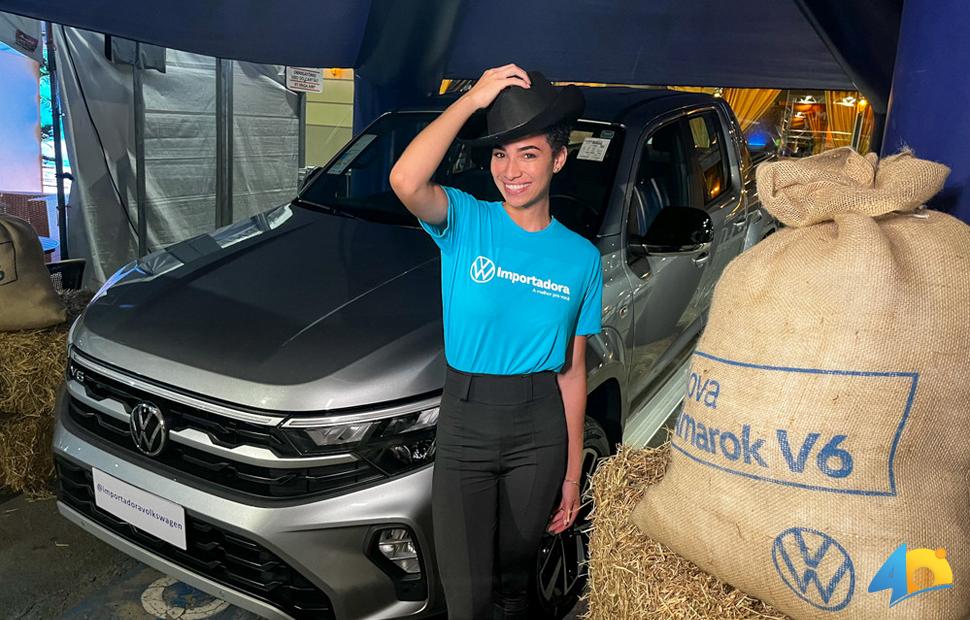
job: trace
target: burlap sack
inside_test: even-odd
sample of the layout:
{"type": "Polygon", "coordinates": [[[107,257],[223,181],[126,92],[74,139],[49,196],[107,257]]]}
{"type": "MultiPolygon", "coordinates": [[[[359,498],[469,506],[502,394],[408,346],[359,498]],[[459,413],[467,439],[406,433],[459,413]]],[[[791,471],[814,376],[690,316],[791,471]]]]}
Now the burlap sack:
{"type": "Polygon", "coordinates": [[[814,157],[763,165],[757,175],[760,198],[769,211],[789,226],[733,260],[717,285],[708,324],[693,358],[684,409],[678,420],[669,469],[663,481],[648,488],[633,517],[642,530],[717,577],[797,618],[961,619],[970,616],[970,497],[968,493],[970,404],[970,226],[938,211],[913,210],[939,190],[949,170],[905,152],[881,161],[842,149],[814,157]],[[901,596],[946,575],[941,548],[956,580],[951,588],[918,594],[889,606],[894,582],[901,596]],[[894,551],[902,545],[933,550],[891,560],[881,577],[872,582],[894,551]],[[906,571],[915,583],[908,589],[906,571]]]}
{"type": "Polygon", "coordinates": [[[26,221],[9,215],[0,215],[0,331],[12,331],[26,329],[42,328],[64,322],[66,318],[65,308],[55,291],[44,261],[42,248],[38,236],[26,221]]]}

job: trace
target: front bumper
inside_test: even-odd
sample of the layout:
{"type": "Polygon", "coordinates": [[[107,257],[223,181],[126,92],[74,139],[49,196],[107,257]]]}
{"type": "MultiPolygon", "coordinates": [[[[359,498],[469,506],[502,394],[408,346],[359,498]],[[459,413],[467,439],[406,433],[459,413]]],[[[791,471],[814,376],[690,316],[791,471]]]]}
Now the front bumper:
{"type": "MultiPolygon", "coordinates": [[[[89,472],[93,467],[137,487],[183,506],[187,516],[247,539],[270,551],[327,595],[337,620],[352,619],[422,618],[443,607],[443,599],[435,573],[430,506],[432,468],[427,467],[395,479],[337,497],[295,505],[254,506],[220,497],[131,463],[95,438],[75,426],[66,414],[66,398],[59,395],[53,445],[55,458],[65,459],[89,472]],[[375,530],[380,526],[407,526],[416,537],[429,598],[419,601],[400,600],[393,579],[367,555],[375,530]]],[[[58,502],[59,512],[95,536],[148,565],[240,607],[269,618],[292,618],[288,613],[255,596],[183,565],[100,524],[63,500],[58,502]]]]}

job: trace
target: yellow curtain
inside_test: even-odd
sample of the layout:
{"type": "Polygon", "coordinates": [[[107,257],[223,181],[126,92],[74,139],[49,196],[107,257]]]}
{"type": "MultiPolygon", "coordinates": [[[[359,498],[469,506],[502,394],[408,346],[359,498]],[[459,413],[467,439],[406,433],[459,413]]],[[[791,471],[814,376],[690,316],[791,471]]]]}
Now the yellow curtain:
{"type": "Polygon", "coordinates": [[[723,96],[734,112],[740,123],[743,132],[760,120],[763,115],[772,107],[781,91],[777,89],[758,89],[728,88],[723,90],[723,96]]]}
{"type": "Polygon", "coordinates": [[[865,106],[863,114],[862,126],[860,140],[858,151],[861,153],[868,153],[871,149],[872,146],[878,147],[880,145],[871,145],[871,141],[874,124],[874,119],[871,106],[867,105],[865,106]]]}
{"type": "Polygon", "coordinates": [[[854,103],[859,94],[852,91],[825,91],[827,123],[826,134],[826,148],[836,148],[850,145],[856,114],[856,107],[854,103]],[[849,98],[853,101],[853,105],[845,105],[842,101],[849,98]]]}
{"type": "Polygon", "coordinates": [[[823,131],[824,124],[821,113],[817,106],[813,106],[812,110],[805,113],[805,117],[813,138],[812,150],[813,154],[821,153],[825,145],[824,140],[825,135],[823,131]]]}
{"type": "MultiPolygon", "coordinates": [[[[723,88],[722,96],[733,110],[740,123],[742,131],[745,131],[759,120],[773,105],[781,91],[776,89],[730,88],[723,88]]],[[[713,94],[719,89],[711,87],[694,87],[673,86],[669,89],[687,92],[695,92],[713,94]]]]}
{"type": "Polygon", "coordinates": [[[712,87],[703,87],[681,86],[669,86],[668,89],[673,90],[687,92],[699,93],[714,94],[718,88],[712,87]]]}

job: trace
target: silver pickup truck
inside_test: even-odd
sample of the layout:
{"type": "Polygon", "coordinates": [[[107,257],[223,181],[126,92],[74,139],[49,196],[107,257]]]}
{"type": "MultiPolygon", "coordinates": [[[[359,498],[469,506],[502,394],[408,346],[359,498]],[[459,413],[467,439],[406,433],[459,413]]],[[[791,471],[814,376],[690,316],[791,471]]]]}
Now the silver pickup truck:
{"type": "MultiPolygon", "coordinates": [[[[82,528],[145,563],[266,618],[363,619],[433,617],[444,610],[431,537],[430,495],[438,404],[445,374],[438,249],[389,189],[388,172],[404,148],[451,100],[437,97],[421,108],[386,113],[351,141],[328,165],[309,174],[294,201],[214,232],[186,240],[127,265],[110,278],[70,332],[70,364],[58,405],[54,443],[61,513],[82,528]]],[[[587,110],[570,137],[568,163],[551,188],[552,215],[596,245],[601,251],[604,283],[603,331],[588,341],[588,399],[584,476],[623,439],[642,444],[664,423],[684,392],[679,374],[703,325],[714,285],[729,260],[771,231],[753,193],[753,171],[739,125],[723,99],[654,89],[586,89],[587,110]]],[[[544,541],[535,571],[535,601],[551,619],[571,609],[585,582],[586,512],[573,529],[544,541]]],[[[435,179],[488,200],[499,198],[488,169],[488,153],[455,143],[435,179]]]]}

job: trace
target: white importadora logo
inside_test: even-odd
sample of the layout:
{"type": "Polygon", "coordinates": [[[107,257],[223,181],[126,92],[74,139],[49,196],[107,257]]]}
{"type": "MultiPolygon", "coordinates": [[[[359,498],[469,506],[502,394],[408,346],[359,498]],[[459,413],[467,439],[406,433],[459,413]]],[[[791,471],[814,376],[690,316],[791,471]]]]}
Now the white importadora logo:
{"type": "Polygon", "coordinates": [[[471,263],[470,274],[472,279],[476,282],[481,283],[485,283],[489,281],[495,276],[496,270],[496,264],[490,259],[483,256],[479,256],[471,263]]]}
{"type": "Polygon", "coordinates": [[[563,294],[567,296],[571,293],[567,285],[556,283],[549,279],[544,279],[534,276],[522,274],[503,269],[497,266],[493,260],[483,256],[479,256],[471,262],[470,275],[473,281],[480,283],[487,283],[496,276],[514,283],[521,283],[528,284],[536,288],[563,294]]]}

